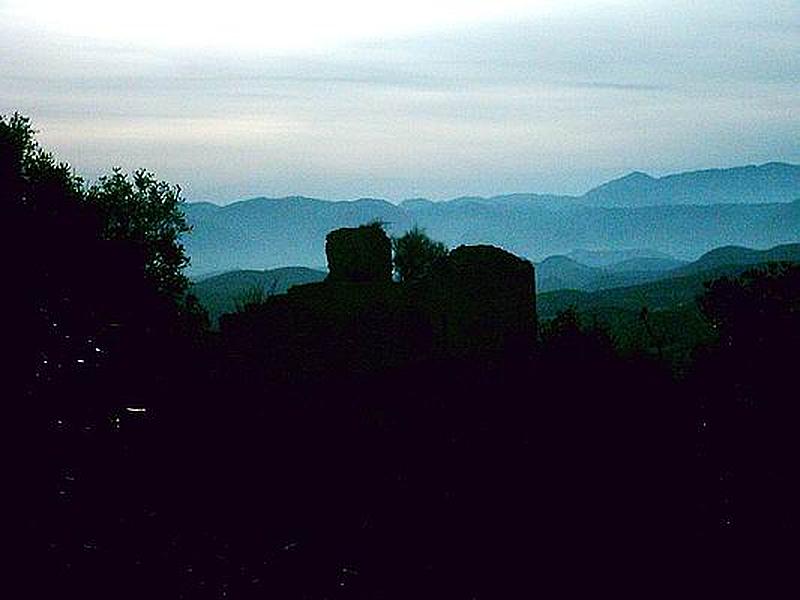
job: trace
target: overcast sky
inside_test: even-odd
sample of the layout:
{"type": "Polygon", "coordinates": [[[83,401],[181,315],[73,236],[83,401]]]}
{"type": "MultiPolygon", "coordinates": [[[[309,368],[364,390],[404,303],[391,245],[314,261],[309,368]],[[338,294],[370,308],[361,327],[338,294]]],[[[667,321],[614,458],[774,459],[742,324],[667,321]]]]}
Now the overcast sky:
{"type": "Polygon", "coordinates": [[[32,117],[42,143],[90,179],[116,165],[128,169],[146,166],[160,177],[182,185],[187,199],[223,202],[254,196],[305,195],[330,198],[382,197],[392,199],[520,192],[580,193],[605,180],[637,169],[658,174],[690,169],[780,161],[800,163],[800,0],[535,0],[288,1],[273,2],[178,0],[0,0],[0,113],[21,112],[32,117]]]}

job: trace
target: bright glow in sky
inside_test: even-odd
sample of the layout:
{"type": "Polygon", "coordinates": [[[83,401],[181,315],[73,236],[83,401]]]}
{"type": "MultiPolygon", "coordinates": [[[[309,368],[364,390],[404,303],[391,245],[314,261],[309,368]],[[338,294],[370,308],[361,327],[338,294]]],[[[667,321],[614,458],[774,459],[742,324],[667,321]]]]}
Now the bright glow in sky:
{"type": "Polygon", "coordinates": [[[92,38],[166,47],[243,48],[262,50],[286,50],[318,48],[331,44],[378,37],[405,35],[451,27],[544,14],[560,6],[575,4],[574,0],[407,0],[401,2],[380,0],[287,0],[260,2],[249,0],[142,0],[132,1],[86,0],[11,0],[10,8],[17,17],[31,24],[37,24],[53,31],[92,38]]]}
{"type": "Polygon", "coordinates": [[[31,117],[42,144],[90,179],[118,165],[127,170],[145,167],[182,186],[188,199],[224,202],[255,196],[305,195],[328,198],[382,197],[391,199],[527,192],[580,193],[611,178],[639,169],[655,175],[684,170],[781,161],[800,163],[800,4],[797,0],[350,0],[257,2],[241,0],[0,0],[0,115],[18,111],[31,117]]]}

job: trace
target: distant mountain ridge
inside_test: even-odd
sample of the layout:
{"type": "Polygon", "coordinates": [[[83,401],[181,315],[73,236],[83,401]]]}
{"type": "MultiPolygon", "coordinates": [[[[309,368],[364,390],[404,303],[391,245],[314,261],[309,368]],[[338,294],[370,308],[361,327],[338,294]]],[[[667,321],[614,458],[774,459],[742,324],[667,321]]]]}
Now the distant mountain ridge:
{"type": "Polygon", "coordinates": [[[660,264],[664,269],[680,266],[684,263],[665,253],[646,248],[622,248],[610,250],[590,250],[579,248],[569,252],[566,256],[587,266],[624,268],[624,264],[628,264],[631,261],[667,261],[660,264]]]}
{"type": "Polygon", "coordinates": [[[717,248],[703,255],[699,259],[681,267],[664,271],[643,282],[603,288],[542,289],[537,286],[540,295],[537,300],[541,316],[548,318],[570,306],[574,306],[583,311],[598,310],[640,310],[644,305],[650,309],[661,310],[693,305],[695,296],[703,291],[703,282],[721,276],[735,276],[751,268],[756,268],[772,262],[800,263],[800,243],[782,245],[762,251],[732,246],[717,248]]]}
{"type": "Polygon", "coordinates": [[[588,290],[598,290],[637,283],[657,276],[649,273],[616,273],[607,268],[584,265],[566,256],[551,256],[536,265],[536,287],[539,292],[565,289],[588,290]]]}
{"type": "Polygon", "coordinates": [[[536,265],[536,283],[538,292],[543,292],[566,289],[592,291],[637,284],[658,279],[677,267],[688,264],[674,259],[658,258],[632,258],[600,267],[587,265],[566,256],[551,256],[536,265]]]}
{"type": "Polygon", "coordinates": [[[354,226],[375,220],[383,221],[391,234],[400,234],[415,225],[425,228],[430,236],[454,247],[463,244],[489,243],[536,261],[552,255],[566,255],[578,248],[610,249],[623,248],[646,248],[688,261],[715,247],[734,245],[765,248],[800,240],[800,166],[771,162],[766,165],[690,172],[657,178],[638,172],[595,188],[582,197],[527,194],[515,194],[490,198],[464,197],[438,203],[416,198],[397,205],[381,199],[366,198],[350,201],[329,201],[297,196],[279,199],[255,198],[221,206],[205,203],[188,203],[184,210],[195,231],[184,240],[192,260],[191,276],[240,268],[260,269],[296,265],[312,267],[325,264],[324,243],[326,233],[339,227],[354,226]]]}
{"type": "Polygon", "coordinates": [[[651,206],[669,204],[700,204],[743,203],[750,204],[794,201],[800,197],[800,165],[774,162],[757,166],[753,165],[726,169],[712,169],[675,174],[654,178],[644,173],[636,172],[602,185],[586,193],[582,198],[588,204],[607,207],[636,206],[651,206]]]}
{"type": "MultiPolygon", "coordinates": [[[[598,186],[579,196],[527,193],[506,194],[490,197],[468,196],[442,201],[446,203],[464,204],[469,202],[486,205],[498,204],[513,205],[533,203],[551,207],[573,208],[582,206],[607,207],[632,207],[691,204],[696,205],[789,202],[800,199],[800,165],[776,162],[758,165],[691,171],[655,177],[638,170],[598,186]]],[[[409,209],[429,208],[424,202],[436,204],[422,199],[414,199],[400,204],[409,209]]]]}
{"type": "Polygon", "coordinates": [[[737,246],[727,246],[713,249],[692,262],[688,263],[666,258],[630,258],[601,267],[585,265],[565,256],[553,256],[536,265],[537,292],[543,293],[559,290],[572,290],[589,292],[634,286],[656,281],[687,277],[710,272],[738,273],[750,266],[774,262],[791,262],[800,263],[800,243],[780,245],[763,251],[737,246]]]}
{"type": "Polygon", "coordinates": [[[675,276],[681,276],[732,265],[748,266],[770,262],[800,262],[800,243],[794,243],[781,245],[765,250],[759,250],[738,246],[726,246],[714,249],[701,256],[698,260],[669,272],[675,276]]]}
{"type": "MultiPolygon", "coordinates": [[[[353,204],[384,203],[410,210],[423,210],[446,204],[511,205],[533,203],[570,206],[629,207],[679,204],[762,203],[789,202],[800,199],[800,165],[781,162],[769,162],[763,164],[689,171],[654,177],[638,170],[595,187],[581,195],[526,193],[515,193],[492,196],[462,196],[446,200],[436,201],[421,197],[406,199],[394,204],[384,199],[366,197],[350,200],[328,200],[295,195],[277,198],[257,197],[238,201],[224,206],[255,201],[318,201],[353,204]]],[[[211,202],[199,201],[189,203],[193,206],[218,208],[222,206],[211,202]]]]}

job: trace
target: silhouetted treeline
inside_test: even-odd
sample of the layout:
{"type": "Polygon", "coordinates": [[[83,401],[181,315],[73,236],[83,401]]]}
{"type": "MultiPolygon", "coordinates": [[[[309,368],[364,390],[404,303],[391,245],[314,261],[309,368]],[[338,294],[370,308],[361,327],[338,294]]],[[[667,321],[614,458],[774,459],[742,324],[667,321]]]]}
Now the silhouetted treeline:
{"type": "Polygon", "coordinates": [[[131,180],[117,173],[90,192],[70,171],[37,148],[27,121],[18,116],[0,120],[0,194],[13,243],[10,367],[5,431],[16,458],[10,476],[18,573],[26,588],[14,597],[183,598],[504,598],[618,592],[642,578],[657,589],[681,583],[719,558],[762,555],[797,536],[797,422],[793,365],[800,329],[800,269],[786,265],[710,283],[699,304],[719,335],[716,343],[697,350],[690,376],[679,379],[655,357],[621,356],[602,324],[586,327],[572,310],[537,326],[530,264],[493,247],[443,249],[405,282],[391,282],[386,240],[372,230],[381,257],[343,257],[358,274],[298,288],[247,306],[223,319],[218,334],[205,328],[202,311],[184,291],[179,194],[143,172],[131,180]],[[97,203],[104,192],[126,200],[97,203]]]}
{"type": "Polygon", "coordinates": [[[800,406],[798,402],[797,351],[800,340],[800,265],[773,264],[769,268],[750,271],[738,278],[721,278],[710,283],[700,300],[700,308],[718,333],[718,344],[699,350],[695,363],[692,384],[697,395],[700,454],[709,488],[703,490],[703,535],[723,534],[734,541],[745,539],[752,545],[791,547],[800,531],[800,435],[800,406]]]}

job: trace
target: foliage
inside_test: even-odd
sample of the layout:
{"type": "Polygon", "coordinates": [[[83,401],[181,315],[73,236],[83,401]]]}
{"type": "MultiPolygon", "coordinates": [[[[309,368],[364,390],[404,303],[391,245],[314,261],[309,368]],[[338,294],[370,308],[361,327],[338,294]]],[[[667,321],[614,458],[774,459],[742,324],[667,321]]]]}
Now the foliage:
{"type": "Polygon", "coordinates": [[[774,264],[748,271],[736,278],[720,277],[708,283],[698,302],[701,311],[718,335],[718,339],[697,353],[693,371],[693,381],[699,393],[698,421],[709,484],[714,493],[707,507],[709,528],[721,522],[726,529],[750,536],[753,540],[766,539],[797,530],[800,520],[796,507],[800,501],[800,479],[796,461],[800,451],[797,433],[800,409],[796,400],[796,352],[800,339],[800,265],[774,264]]]}
{"type": "Polygon", "coordinates": [[[395,271],[400,281],[411,281],[420,279],[426,275],[435,261],[447,255],[448,251],[446,246],[442,243],[431,239],[423,229],[416,226],[400,237],[392,239],[392,247],[394,255],[394,263],[395,271]]]}
{"type": "Polygon", "coordinates": [[[784,263],[772,263],[764,267],[747,271],[737,278],[722,277],[706,283],[704,293],[698,297],[698,304],[703,315],[718,333],[724,344],[730,346],[735,343],[762,345],[766,342],[774,342],[788,335],[795,335],[800,324],[800,265],[784,263]]]}
{"type": "Polygon", "coordinates": [[[276,277],[271,283],[268,290],[264,282],[255,283],[251,285],[234,299],[235,312],[246,312],[254,309],[263,304],[267,299],[275,294],[280,282],[276,277]]]}
{"type": "Polygon", "coordinates": [[[544,323],[541,334],[544,351],[558,355],[570,355],[574,358],[595,358],[612,356],[616,352],[615,342],[605,327],[601,326],[596,320],[587,325],[582,323],[578,311],[572,306],[558,313],[556,317],[544,323]]]}
{"type": "Polygon", "coordinates": [[[88,189],[70,167],[39,146],[28,118],[18,114],[0,118],[0,193],[15,257],[9,267],[20,292],[13,297],[14,355],[20,366],[12,369],[22,392],[37,398],[39,403],[69,396],[73,409],[97,402],[123,402],[126,395],[144,394],[150,378],[165,376],[175,332],[182,329],[202,330],[204,311],[183,293],[187,285],[182,270],[188,261],[178,238],[188,230],[180,208],[179,188],[160,182],[144,170],[136,173],[132,180],[117,170],[88,189]],[[129,377],[139,385],[111,392],[106,386],[129,377]],[[77,388],[80,381],[94,383],[86,389],[77,388]]]}
{"type": "Polygon", "coordinates": [[[177,297],[187,289],[188,281],[182,270],[189,264],[189,259],[181,242],[181,236],[191,230],[181,209],[181,188],[156,179],[153,174],[143,169],[135,172],[132,178],[115,168],[111,176],[104,176],[87,190],[87,201],[98,209],[103,225],[103,237],[112,240],[128,240],[141,248],[145,262],[145,273],[160,292],[177,297]]]}
{"type": "Polygon", "coordinates": [[[70,211],[74,211],[82,199],[82,179],[74,174],[67,163],[57,162],[53,155],[41,148],[35,138],[35,132],[28,118],[15,112],[10,118],[0,114],[0,179],[2,183],[3,209],[22,210],[52,217],[70,211]]]}
{"type": "Polygon", "coordinates": [[[92,311],[90,294],[78,293],[80,274],[69,274],[69,267],[78,264],[90,264],[98,255],[94,242],[97,238],[96,221],[82,201],[82,183],[66,164],[57,162],[53,156],[39,147],[29,119],[16,113],[10,117],[0,116],[0,202],[7,231],[9,280],[14,282],[17,292],[9,295],[12,336],[8,356],[19,365],[11,363],[12,386],[29,392],[32,382],[45,380],[48,372],[42,368],[42,359],[48,365],[56,362],[46,357],[72,356],[72,365],[81,343],[80,338],[70,332],[84,328],[85,312],[73,310],[75,306],[84,307],[84,311],[92,311]],[[54,335],[55,327],[60,327],[63,335],[54,335]]]}
{"type": "Polygon", "coordinates": [[[188,334],[195,337],[201,336],[209,330],[211,323],[209,312],[202,304],[194,293],[188,292],[184,297],[178,306],[181,323],[188,334]]]}

